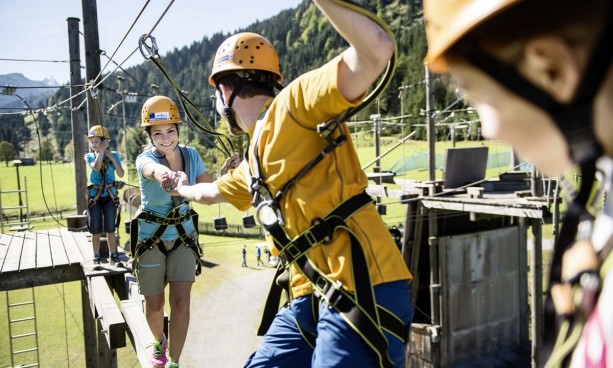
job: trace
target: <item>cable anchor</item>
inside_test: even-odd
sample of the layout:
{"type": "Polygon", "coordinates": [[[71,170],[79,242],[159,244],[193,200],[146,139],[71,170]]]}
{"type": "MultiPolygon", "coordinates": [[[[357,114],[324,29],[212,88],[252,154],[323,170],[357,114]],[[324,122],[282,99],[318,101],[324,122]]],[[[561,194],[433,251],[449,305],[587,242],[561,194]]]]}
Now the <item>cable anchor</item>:
{"type": "Polygon", "coordinates": [[[156,40],[152,35],[143,34],[139,39],[139,49],[144,58],[149,59],[155,58],[159,58],[158,50],[159,50],[157,45],[156,40]],[[147,45],[147,41],[149,38],[151,41],[151,46],[147,45]]]}

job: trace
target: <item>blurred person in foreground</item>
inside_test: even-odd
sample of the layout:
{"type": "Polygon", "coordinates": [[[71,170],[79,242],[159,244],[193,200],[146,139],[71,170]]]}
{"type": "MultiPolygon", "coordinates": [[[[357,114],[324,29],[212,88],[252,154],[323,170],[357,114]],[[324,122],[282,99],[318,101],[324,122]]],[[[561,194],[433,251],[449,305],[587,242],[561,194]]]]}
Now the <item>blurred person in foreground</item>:
{"type": "Polygon", "coordinates": [[[563,0],[424,0],[428,51],[426,62],[431,71],[438,73],[450,73],[472,105],[478,110],[484,136],[510,143],[520,156],[534,164],[547,175],[560,176],[575,168],[580,171],[581,185],[571,196],[563,225],[555,246],[547,299],[545,307],[544,352],[538,360],[547,367],[613,367],[613,277],[611,272],[613,240],[613,201],[609,195],[603,206],[596,211],[591,208],[589,197],[596,176],[601,192],[608,193],[613,181],[613,72],[611,65],[613,50],[613,3],[609,0],[594,0],[586,2],[563,0]]]}

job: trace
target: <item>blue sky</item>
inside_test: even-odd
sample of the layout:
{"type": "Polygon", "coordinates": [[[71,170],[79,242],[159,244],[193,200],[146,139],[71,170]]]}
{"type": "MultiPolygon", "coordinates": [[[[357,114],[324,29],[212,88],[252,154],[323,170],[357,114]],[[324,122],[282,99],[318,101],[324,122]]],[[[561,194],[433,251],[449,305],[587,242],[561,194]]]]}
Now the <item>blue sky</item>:
{"type": "MultiPolygon", "coordinates": [[[[83,30],[81,0],[0,0],[0,59],[18,59],[64,61],[69,59],[68,49],[67,18],[72,17],[81,19],[80,29],[83,30]]],[[[175,0],[160,23],[152,34],[156,39],[162,56],[175,48],[180,48],[220,31],[232,32],[256,21],[266,19],[284,9],[296,7],[302,0],[224,0],[220,1],[200,0],[175,0]]],[[[111,56],[147,2],[146,0],[97,0],[100,47],[107,55],[111,56]]],[[[0,74],[21,73],[31,80],[38,80],[53,77],[61,84],[69,81],[69,64],[65,62],[21,62],[0,60],[0,74]]],[[[147,7],[113,59],[120,64],[138,45],[138,38],[151,30],[171,1],[165,0],[150,0],[147,7]]],[[[138,64],[145,60],[138,51],[122,65],[126,67],[138,64]]],[[[100,64],[104,67],[108,59],[102,55],[100,64]]],[[[83,38],[81,38],[81,54],[84,50],[83,38]]],[[[104,71],[111,71],[112,63],[104,71]]],[[[86,75],[83,69],[82,76],[86,75]]]]}

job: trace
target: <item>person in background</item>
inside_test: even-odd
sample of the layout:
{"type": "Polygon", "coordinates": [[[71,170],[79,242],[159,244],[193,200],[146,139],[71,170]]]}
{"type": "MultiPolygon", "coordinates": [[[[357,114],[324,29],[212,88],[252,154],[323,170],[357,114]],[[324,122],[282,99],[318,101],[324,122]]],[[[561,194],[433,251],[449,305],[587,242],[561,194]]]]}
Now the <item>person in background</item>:
{"type": "Polygon", "coordinates": [[[116,229],[119,200],[117,184],[115,174],[122,178],[124,173],[119,156],[116,151],[111,151],[109,145],[111,140],[108,130],[99,124],[90,128],[88,132],[88,139],[92,152],[86,153],[84,159],[90,168],[89,183],[87,190],[87,224],[92,237],[92,243],[94,252],[93,265],[95,270],[101,270],[101,258],[100,254],[101,234],[105,232],[109,253],[110,262],[117,267],[123,267],[117,251],[116,229]]]}
{"type": "Polygon", "coordinates": [[[258,207],[258,219],[268,232],[267,241],[282,261],[286,272],[278,277],[287,281],[290,302],[277,312],[279,302],[267,304],[259,334],[265,334],[261,344],[244,366],[251,367],[404,367],[408,334],[412,316],[409,283],[412,277],[372,200],[365,192],[368,180],[361,167],[347,127],[336,119],[351,108],[359,105],[370,87],[384,71],[394,53],[395,43],[390,34],[368,14],[344,1],[314,0],[315,4],[350,46],[319,68],[302,75],[284,88],[277,54],[272,44],[263,36],[252,33],[239,33],[223,41],[216,54],[209,83],[217,89],[217,108],[233,134],[247,134],[251,137],[247,160],[212,183],[190,185],[179,176],[169,181],[174,193],[204,204],[228,202],[244,212],[254,202],[258,207]],[[296,176],[304,167],[311,167],[303,175],[296,176]],[[282,90],[275,96],[274,88],[282,90]]]}
{"type": "Polygon", "coordinates": [[[574,170],[580,171],[581,183],[579,188],[569,193],[565,218],[554,249],[545,314],[544,342],[537,364],[547,367],[613,367],[613,271],[613,198],[609,193],[613,182],[613,55],[613,2],[609,0],[594,0],[587,2],[568,0],[470,0],[465,1],[423,0],[428,46],[426,62],[431,71],[438,73],[450,73],[468,100],[478,111],[484,137],[508,142],[518,154],[538,167],[546,175],[562,177],[574,170]],[[595,198],[604,200],[595,207],[589,200],[595,177],[598,178],[599,194],[595,198]]]}
{"type": "Polygon", "coordinates": [[[246,253],[247,255],[246,245],[243,245],[242,252],[242,262],[241,267],[247,267],[247,262],[246,253]]]}
{"type": "Polygon", "coordinates": [[[261,259],[261,250],[260,246],[256,246],[256,254],[257,266],[264,265],[264,264],[261,259]]]}

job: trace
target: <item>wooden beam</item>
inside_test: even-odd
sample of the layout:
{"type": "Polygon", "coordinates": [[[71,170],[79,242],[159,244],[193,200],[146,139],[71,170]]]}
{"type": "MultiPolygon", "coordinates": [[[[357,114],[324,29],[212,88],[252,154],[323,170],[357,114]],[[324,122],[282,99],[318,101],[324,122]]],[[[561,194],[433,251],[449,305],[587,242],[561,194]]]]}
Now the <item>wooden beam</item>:
{"type": "Polygon", "coordinates": [[[484,203],[480,204],[461,202],[455,202],[424,198],[421,201],[425,208],[441,210],[450,210],[466,212],[475,212],[506,216],[524,217],[528,218],[539,219],[543,218],[543,209],[524,207],[515,207],[498,205],[494,203],[488,204],[484,203]]]}
{"type": "Polygon", "coordinates": [[[101,317],[101,323],[105,332],[106,339],[111,349],[121,348],[126,346],[125,332],[126,324],[115,299],[104,277],[102,276],[88,278],[89,287],[90,301],[92,307],[92,311],[96,317],[101,317]]]}
{"type": "Polygon", "coordinates": [[[10,238],[10,243],[6,245],[7,249],[1,271],[2,274],[9,272],[19,271],[19,267],[22,249],[25,238],[24,233],[16,233],[10,238]]]}
{"type": "Polygon", "coordinates": [[[41,268],[52,267],[53,265],[51,255],[51,245],[49,235],[48,233],[42,233],[37,237],[36,250],[36,267],[41,268]]]}
{"type": "Polygon", "coordinates": [[[97,340],[97,363],[99,367],[118,368],[117,353],[116,349],[112,349],[109,345],[107,338],[108,334],[106,332],[104,325],[103,320],[96,320],[97,340]]]}
{"type": "Polygon", "coordinates": [[[60,234],[66,254],[70,263],[83,263],[87,260],[91,260],[93,257],[93,248],[91,244],[83,233],[77,233],[69,231],[65,228],[61,228],[60,234]]]}
{"type": "Polygon", "coordinates": [[[66,282],[76,281],[84,279],[83,270],[79,264],[74,264],[70,266],[66,265],[50,268],[31,269],[17,272],[2,273],[0,277],[0,291],[15,290],[30,287],[42,286],[66,282]]]}
{"type": "Polygon", "coordinates": [[[133,300],[122,300],[120,303],[122,312],[129,329],[128,332],[133,346],[135,350],[139,361],[142,367],[146,367],[150,366],[148,346],[155,341],[155,339],[149,327],[143,311],[142,304],[141,302],[133,300]]]}
{"type": "MultiPolygon", "coordinates": [[[[133,274],[129,273],[124,273],[125,281],[125,286],[127,294],[127,300],[132,301],[141,305],[141,310],[144,311],[145,309],[145,301],[144,296],[139,293],[138,283],[136,278],[133,274]]],[[[164,333],[167,337],[169,334],[169,317],[166,311],[164,311],[164,333]]]]}

